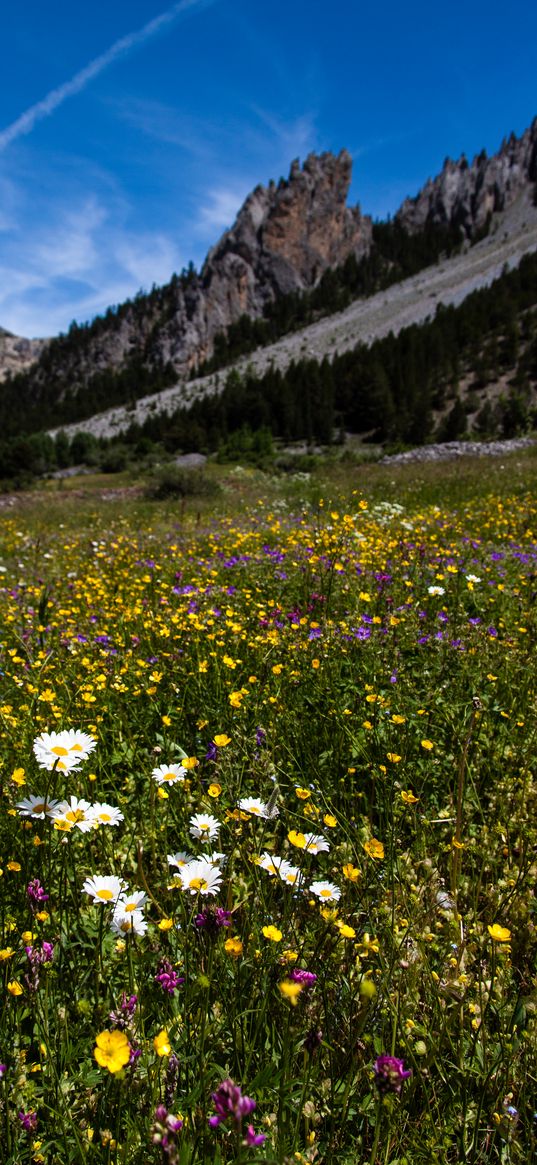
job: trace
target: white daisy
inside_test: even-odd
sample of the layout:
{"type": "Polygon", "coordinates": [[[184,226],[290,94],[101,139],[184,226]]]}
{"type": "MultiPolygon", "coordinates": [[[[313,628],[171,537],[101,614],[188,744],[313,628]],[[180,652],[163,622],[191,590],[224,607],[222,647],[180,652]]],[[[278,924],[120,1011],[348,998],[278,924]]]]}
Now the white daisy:
{"type": "Polygon", "coordinates": [[[177,783],[183,782],[187,774],[187,770],[182,766],[178,764],[166,765],[164,764],[152,770],[152,777],[158,785],[171,785],[177,783]]]}
{"type": "Polygon", "coordinates": [[[201,857],[212,865],[220,868],[224,867],[227,861],[227,855],[218,851],[213,851],[212,853],[200,855],[201,857]]]}
{"type": "Polygon", "coordinates": [[[206,841],[214,840],[217,837],[222,824],[213,815],[196,814],[191,817],[189,833],[194,837],[206,841]]]}
{"type": "Polygon", "coordinates": [[[147,893],[139,891],[135,891],[130,893],[122,893],[114,909],[114,913],[121,914],[129,914],[135,911],[140,911],[148,900],[147,893]]]}
{"type": "Polygon", "coordinates": [[[287,868],[291,869],[293,868],[287,860],[277,855],[270,854],[266,850],[261,856],[257,864],[266,871],[271,876],[283,876],[287,868]]]}
{"type": "Polygon", "coordinates": [[[442,596],[445,592],[445,588],[437,585],[432,585],[428,587],[428,593],[433,596],[442,596]]]}
{"type": "Polygon", "coordinates": [[[179,852],[172,855],[167,855],[168,865],[176,867],[180,869],[195,860],[194,856],[186,852],[179,852]]]}
{"type": "Polygon", "coordinates": [[[115,826],[125,819],[121,811],[117,808],[104,803],[96,803],[92,806],[95,823],[106,825],[115,826]]]}
{"type": "Polygon", "coordinates": [[[279,878],[286,883],[299,889],[303,879],[303,875],[299,868],[287,862],[285,864],[285,868],[280,868],[279,878]]]}
{"type": "Polygon", "coordinates": [[[183,889],[193,894],[199,894],[203,896],[214,895],[220,888],[222,876],[221,870],[206,860],[201,859],[191,863],[182,869],[180,873],[183,889]]]}
{"type": "Polygon", "coordinates": [[[266,804],[259,798],[250,797],[241,799],[238,803],[238,808],[242,811],[251,815],[265,818],[268,816],[266,804]]]}
{"type": "Polygon", "coordinates": [[[311,884],[308,890],[323,901],[338,901],[341,896],[341,891],[336,885],[328,881],[318,881],[311,884]]]}
{"type": "Polygon", "coordinates": [[[305,844],[303,848],[307,852],[314,854],[317,854],[321,852],[328,852],[330,848],[330,845],[324,837],[311,833],[305,835],[305,844]]]}
{"type": "Polygon", "coordinates": [[[111,922],[111,928],[114,932],[121,935],[126,934],[142,935],[146,933],[148,925],[141,910],[134,910],[129,913],[114,912],[111,922]]]}
{"type": "Polygon", "coordinates": [[[95,820],[93,812],[93,806],[85,800],[71,795],[71,798],[60,803],[55,810],[52,818],[55,825],[69,829],[76,827],[82,832],[89,832],[95,828],[95,820]]]}
{"type": "Polygon", "coordinates": [[[42,733],[34,740],[33,749],[39,766],[50,771],[55,768],[61,771],[69,771],[79,767],[96,745],[94,738],[88,734],[72,730],[65,730],[55,733],[42,733]]]}
{"type": "Polygon", "coordinates": [[[43,819],[47,816],[52,817],[56,808],[60,803],[56,800],[47,800],[43,797],[36,795],[30,795],[15,805],[21,816],[29,816],[38,819],[43,819]]]}
{"type": "Polygon", "coordinates": [[[126,888],[126,882],[122,879],[112,875],[105,876],[93,875],[85,880],[82,890],[93,898],[94,903],[102,903],[116,905],[119,900],[122,893],[126,888]]]}

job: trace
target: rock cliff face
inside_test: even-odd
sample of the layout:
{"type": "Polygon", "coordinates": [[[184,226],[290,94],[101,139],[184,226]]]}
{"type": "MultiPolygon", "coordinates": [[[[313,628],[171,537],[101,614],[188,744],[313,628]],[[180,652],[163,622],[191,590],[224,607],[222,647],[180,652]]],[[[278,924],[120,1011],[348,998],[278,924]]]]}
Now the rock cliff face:
{"type": "Polygon", "coordinates": [[[36,361],[47,344],[47,340],[30,340],[16,336],[0,327],[0,381],[7,373],[23,371],[36,361]]]}
{"type": "Polygon", "coordinates": [[[464,155],[457,161],[446,159],[441,174],[433,180],[429,180],[417,196],[405,200],[395,218],[412,234],[423,229],[426,224],[460,226],[469,240],[485,228],[490,215],[505,210],[524,192],[531,193],[537,181],[537,117],[520,138],[511,135],[502,145],[498,153],[489,158],[483,150],[469,165],[464,155]]]}
{"type": "MultiPolygon", "coordinates": [[[[213,353],[215,336],[244,315],[260,318],[267,303],[284,294],[314,287],[327,269],[341,265],[351,254],[359,259],[372,249],[372,220],[346,205],[351,176],[351,156],[344,150],[338,156],[328,153],[308,156],[302,167],[294,161],[288,179],[256,188],[247,198],[232,226],[209,253],[199,275],[194,270],[107,313],[105,317],[49,343],[21,340],[0,331],[0,372],[27,368],[24,390],[37,403],[41,393],[54,393],[57,398],[88,385],[96,373],[125,370],[129,377],[135,364],[153,378],[165,368],[167,380],[183,377],[213,353]]],[[[475,240],[493,213],[507,210],[520,199],[534,199],[537,186],[537,118],[519,139],[512,135],[491,159],[483,152],[470,163],[463,157],[457,162],[447,160],[439,177],[428,181],[417,197],[405,201],[395,217],[407,231],[414,234],[433,224],[459,227],[469,241],[475,240]]]]}
{"type": "Polygon", "coordinates": [[[301,169],[298,161],[293,162],[288,180],[257,187],[247,198],[233,225],[208,254],[200,275],[188,288],[179,287],[173,316],[158,335],[162,356],[180,371],[211,354],[215,336],[244,314],[259,318],[267,302],[279,295],[314,287],[326,270],[342,263],[353,253],[358,259],[370,249],[372,234],[371,220],[361,215],[359,208],[348,208],[346,203],[351,177],[352,161],[348,152],[342,151],[337,157],[329,153],[309,156],[301,169]]]}
{"type": "MultiPolygon", "coordinates": [[[[155,295],[126,306],[106,326],[88,330],[83,345],[59,346],[57,359],[53,344],[46,370],[36,367],[37,384],[52,373],[62,381],[81,382],[100,370],[123,367],[136,354],[149,368],[172,364],[178,375],[188,373],[191,367],[212,354],[214,337],[245,313],[259,318],[266,303],[281,293],[314,287],[326,269],[344,262],[349,255],[363,256],[371,246],[372,220],[362,216],[358,207],[348,208],[346,203],[351,177],[352,159],[344,150],[337,157],[329,153],[308,156],[301,169],[298,161],[293,162],[288,179],[255,188],[246,200],[233,225],[209,253],[199,276],[194,272],[186,279],[175,278],[155,295]]],[[[29,341],[15,340],[18,345],[30,345],[29,341]]],[[[16,370],[12,355],[10,370],[16,370]]],[[[0,367],[3,359],[0,341],[0,367]]]]}

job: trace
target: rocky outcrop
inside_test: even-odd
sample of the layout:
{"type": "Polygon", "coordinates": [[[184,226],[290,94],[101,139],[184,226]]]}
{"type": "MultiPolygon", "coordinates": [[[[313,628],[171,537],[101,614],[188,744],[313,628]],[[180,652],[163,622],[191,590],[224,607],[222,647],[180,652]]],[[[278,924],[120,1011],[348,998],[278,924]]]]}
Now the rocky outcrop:
{"type": "MultiPolygon", "coordinates": [[[[314,287],[327,269],[344,262],[352,253],[359,258],[371,247],[372,220],[362,216],[358,207],[348,208],[346,204],[351,177],[352,161],[348,151],[308,156],[303,166],[293,161],[288,179],[258,187],[247,197],[233,225],[208,254],[200,274],[192,271],[144,297],[139,297],[89,327],[69,335],[64,344],[54,341],[45,366],[35,368],[36,386],[52,374],[57,381],[78,385],[102,370],[126,368],[133,356],[152,369],[172,364],[178,376],[188,374],[191,368],[212,354],[214,337],[244,314],[259,318],[266,304],[280,294],[314,287]]],[[[27,346],[30,359],[30,341],[16,341],[27,346]]],[[[11,357],[10,370],[17,370],[11,357]]]]}
{"type": "Polygon", "coordinates": [[[441,172],[434,180],[429,180],[416,197],[406,199],[395,217],[404,228],[413,233],[422,230],[427,224],[459,226],[467,239],[471,240],[485,229],[492,214],[508,209],[522,193],[534,196],[537,180],[537,117],[519,139],[513,134],[503,142],[498,153],[489,158],[484,150],[469,163],[463,154],[457,162],[447,158],[441,172]]]}
{"type": "Polygon", "coordinates": [[[16,336],[0,327],[0,381],[6,374],[22,371],[31,366],[38,358],[46,346],[48,341],[40,339],[31,340],[16,336]]]}

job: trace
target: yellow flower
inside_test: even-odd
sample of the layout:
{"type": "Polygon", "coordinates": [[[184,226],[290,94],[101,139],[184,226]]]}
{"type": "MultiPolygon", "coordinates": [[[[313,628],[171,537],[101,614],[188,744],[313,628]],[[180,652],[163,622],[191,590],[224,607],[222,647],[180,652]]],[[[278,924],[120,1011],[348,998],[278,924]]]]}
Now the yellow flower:
{"type": "Polygon", "coordinates": [[[237,938],[231,937],[224,943],[224,948],[226,952],[236,958],[237,958],[242,954],[243,948],[243,944],[241,940],[237,938]]]}
{"type": "Polygon", "coordinates": [[[301,849],[305,848],[306,844],[306,838],[304,834],[291,829],[288,834],[288,839],[290,843],[296,847],[301,849]]]}
{"type": "Polygon", "coordinates": [[[326,826],[330,828],[334,828],[337,827],[337,820],[332,814],[326,813],[323,818],[323,821],[326,826]]]}
{"type": "Polygon", "coordinates": [[[421,741],[421,746],[427,751],[431,751],[434,747],[434,743],[427,739],[425,739],[421,741]]]}
{"type": "Polygon", "coordinates": [[[13,956],[14,952],[13,948],[9,947],[8,948],[0,949],[0,962],[5,961],[13,956]]]}
{"type": "Polygon", "coordinates": [[[414,804],[418,802],[419,798],[415,796],[411,790],[401,790],[401,798],[405,804],[409,805],[414,804]]]}
{"type": "Polygon", "coordinates": [[[384,857],[384,847],[382,842],[375,838],[371,838],[368,842],[364,843],[363,847],[366,853],[372,858],[378,860],[382,860],[384,857]]]}
{"type": "Polygon", "coordinates": [[[214,742],[217,747],[225,747],[231,742],[231,738],[225,734],[219,734],[214,736],[214,742]]]}
{"type": "Polygon", "coordinates": [[[390,752],[385,755],[387,755],[387,759],[392,763],[399,763],[402,759],[400,755],[393,753],[390,752]]]}
{"type": "Polygon", "coordinates": [[[300,787],[295,787],[295,793],[298,798],[302,800],[306,800],[310,798],[312,794],[310,790],[300,787]]]}
{"type": "Polygon", "coordinates": [[[161,718],[162,724],[167,727],[168,727],[172,724],[171,719],[168,715],[163,715],[161,718]]]}
{"type": "Polygon", "coordinates": [[[280,942],[283,936],[281,931],[273,925],[267,925],[262,928],[262,932],[265,938],[271,941],[276,943],[280,942]]]}
{"type": "Polygon", "coordinates": [[[281,664],[277,664],[272,667],[272,673],[276,675],[280,675],[282,671],[282,666],[281,664]]]}
{"type": "Polygon", "coordinates": [[[289,980],[283,980],[279,985],[279,989],[284,999],[286,999],[294,1006],[296,1006],[300,994],[303,988],[303,984],[289,980]]]}
{"type": "Polygon", "coordinates": [[[340,921],[336,921],[336,925],[342,937],[350,939],[355,938],[356,934],[355,929],[348,925],[340,921]]]}
{"type": "Polygon", "coordinates": [[[342,871],[345,878],[352,882],[356,882],[361,875],[361,871],[351,863],[347,863],[342,867],[342,871]]]}
{"type": "Polygon", "coordinates": [[[166,1030],[162,1029],[158,1035],[154,1039],[153,1043],[155,1051],[160,1057],[169,1056],[171,1053],[171,1046],[168,1034],[166,1030]]]}
{"type": "Polygon", "coordinates": [[[94,1057],[100,1066],[107,1069],[111,1073],[119,1072],[129,1062],[131,1051],[126,1033],[118,1030],[105,1030],[96,1037],[96,1046],[94,1050],[94,1057]]]}
{"type": "Polygon", "coordinates": [[[13,872],[20,872],[22,868],[19,862],[13,861],[9,861],[7,864],[7,869],[13,872]]]}
{"type": "Polygon", "coordinates": [[[10,994],[14,996],[19,996],[23,993],[23,989],[20,983],[15,980],[13,980],[7,983],[7,989],[10,994]]]}
{"type": "Polygon", "coordinates": [[[311,664],[312,668],[317,669],[320,667],[320,661],[318,658],[314,658],[313,660],[312,658],[311,664]]]}
{"type": "Polygon", "coordinates": [[[24,768],[17,768],[13,771],[11,779],[18,787],[22,786],[26,784],[25,772],[24,768]]]}
{"type": "Polygon", "coordinates": [[[206,791],[211,798],[215,799],[219,797],[222,791],[222,786],[217,783],[211,783],[206,791]]]}
{"type": "Polygon", "coordinates": [[[404,724],[406,718],[403,716],[396,714],[391,717],[393,723],[398,724],[404,724]]]}
{"type": "Polygon", "coordinates": [[[491,926],[489,925],[487,929],[492,940],[499,943],[506,943],[510,941],[511,937],[511,931],[507,928],[501,926],[496,923],[491,926]]]}
{"type": "Polygon", "coordinates": [[[181,764],[183,768],[189,770],[193,769],[199,765],[199,760],[195,757],[190,757],[181,759],[181,764]]]}
{"type": "Polygon", "coordinates": [[[158,924],[158,928],[162,931],[167,931],[172,929],[174,925],[173,919],[169,918],[163,918],[158,924]]]}
{"type": "Polygon", "coordinates": [[[240,691],[236,691],[229,694],[229,702],[231,706],[236,708],[240,708],[243,698],[243,693],[240,691]]]}

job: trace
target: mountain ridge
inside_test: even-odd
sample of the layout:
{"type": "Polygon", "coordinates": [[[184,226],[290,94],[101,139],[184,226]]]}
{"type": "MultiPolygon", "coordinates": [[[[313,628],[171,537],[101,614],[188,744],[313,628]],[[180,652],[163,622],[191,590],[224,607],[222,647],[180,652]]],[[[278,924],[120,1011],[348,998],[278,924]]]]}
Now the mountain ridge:
{"type": "MultiPolygon", "coordinates": [[[[255,188],[242,206],[233,225],[210,250],[199,275],[192,267],[163,286],[109,311],[89,325],[74,326],[66,336],[39,342],[38,360],[12,383],[36,403],[59,401],[74,391],[82,394],[90,381],[115,371],[133,386],[134,397],[151,396],[151,382],[159,390],[188,375],[213,353],[216,338],[243,316],[261,320],[268,307],[290,293],[303,294],[318,286],[323,277],[352,258],[356,263],[375,255],[372,220],[346,204],[351,175],[351,156],[344,150],[337,154],[309,155],[301,167],[297,159],[291,166],[288,179],[255,188]]],[[[536,118],[519,139],[512,135],[490,159],[482,151],[469,165],[464,156],[456,163],[447,159],[440,175],[428,181],[415,198],[405,200],[394,219],[405,235],[418,237],[429,227],[452,227],[465,248],[490,230],[494,219],[496,231],[501,230],[501,220],[520,201],[527,217],[532,218],[537,174],[537,122],[536,118]]],[[[0,347],[11,347],[11,372],[17,359],[31,358],[31,342],[12,337],[8,342],[0,332],[0,347]]],[[[528,236],[526,248],[534,246],[528,236]]]]}

